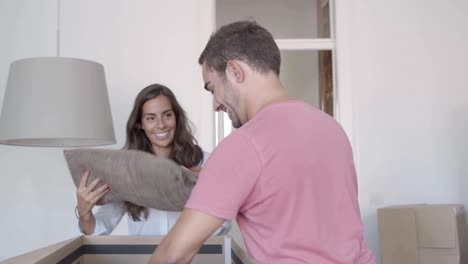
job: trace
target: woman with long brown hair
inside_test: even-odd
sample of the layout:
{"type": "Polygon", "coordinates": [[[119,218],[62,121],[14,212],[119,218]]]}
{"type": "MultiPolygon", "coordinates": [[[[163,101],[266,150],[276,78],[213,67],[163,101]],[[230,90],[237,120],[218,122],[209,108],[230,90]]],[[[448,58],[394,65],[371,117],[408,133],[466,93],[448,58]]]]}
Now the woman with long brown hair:
{"type": "MultiPolygon", "coordinates": [[[[141,91],[137,96],[126,127],[126,143],[123,149],[141,150],[155,155],[159,157],[171,159],[180,165],[196,173],[199,171],[207,155],[197,144],[196,140],[192,134],[190,123],[185,112],[170,89],[160,84],[152,84],[141,91]]],[[[124,214],[128,214],[128,227],[130,235],[166,235],[181,213],[164,211],[151,208],[147,208],[127,202],[123,203],[112,203],[101,206],[94,215],[92,210],[96,202],[110,190],[105,186],[96,189],[98,181],[89,184],[85,192],[77,192],[77,207],[79,218],[79,227],[83,233],[97,235],[110,234],[121,220],[124,214]]],[[[215,234],[220,235],[226,234],[230,228],[230,222],[226,222],[215,234]]],[[[89,171],[83,173],[83,177],[88,177],[89,171]]]]}

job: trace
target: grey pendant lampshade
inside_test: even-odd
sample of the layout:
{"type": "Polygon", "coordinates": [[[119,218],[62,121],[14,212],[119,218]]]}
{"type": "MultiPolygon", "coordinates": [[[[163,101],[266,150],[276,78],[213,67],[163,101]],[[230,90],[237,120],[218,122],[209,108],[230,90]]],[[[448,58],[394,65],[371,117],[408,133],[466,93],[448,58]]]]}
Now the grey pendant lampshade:
{"type": "Polygon", "coordinates": [[[103,65],[88,60],[60,57],[45,57],[43,58],[29,58],[16,61],[11,64],[0,119],[0,144],[29,146],[60,147],[106,145],[115,143],[115,137],[103,65]]]}

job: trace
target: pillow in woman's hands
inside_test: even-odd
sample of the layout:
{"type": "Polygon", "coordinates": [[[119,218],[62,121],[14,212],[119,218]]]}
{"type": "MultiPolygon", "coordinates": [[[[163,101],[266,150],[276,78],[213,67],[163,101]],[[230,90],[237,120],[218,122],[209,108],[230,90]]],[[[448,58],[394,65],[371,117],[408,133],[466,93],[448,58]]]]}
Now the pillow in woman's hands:
{"type": "Polygon", "coordinates": [[[181,211],[189,197],[192,189],[194,187],[197,177],[170,159],[160,158],[146,152],[135,150],[84,149],[76,149],[72,150],[64,150],[64,154],[75,185],[78,187],[82,176],[85,170],[89,168],[90,172],[87,184],[89,184],[97,177],[101,179],[101,184],[108,184],[111,190],[99,200],[97,204],[100,205],[116,201],[128,201],[135,204],[146,207],[169,211],[181,211]]]}

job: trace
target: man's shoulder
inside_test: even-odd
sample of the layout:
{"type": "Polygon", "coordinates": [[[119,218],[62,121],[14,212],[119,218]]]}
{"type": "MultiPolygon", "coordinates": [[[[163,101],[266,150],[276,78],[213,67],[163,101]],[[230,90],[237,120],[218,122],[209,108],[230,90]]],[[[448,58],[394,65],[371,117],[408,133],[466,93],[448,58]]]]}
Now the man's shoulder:
{"type": "Polygon", "coordinates": [[[206,166],[214,160],[218,163],[231,162],[235,160],[239,161],[244,160],[247,156],[252,162],[258,158],[258,149],[257,145],[251,135],[248,134],[251,133],[242,127],[237,129],[230,134],[220,142],[210,155],[210,157],[207,161],[206,166]]]}
{"type": "Polygon", "coordinates": [[[217,149],[221,148],[230,149],[237,149],[246,147],[251,145],[251,134],[252,132],[245,126],[243,126],[233,131],[225,138],[220,142],[217,148],[217,149]]]}

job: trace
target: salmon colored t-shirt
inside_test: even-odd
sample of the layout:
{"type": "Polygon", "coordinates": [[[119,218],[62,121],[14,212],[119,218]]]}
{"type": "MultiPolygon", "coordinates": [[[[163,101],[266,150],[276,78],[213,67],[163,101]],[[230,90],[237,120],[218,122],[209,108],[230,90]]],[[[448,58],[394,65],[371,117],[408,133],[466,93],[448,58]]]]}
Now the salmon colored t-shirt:
{"type": "Polygon", "coordinates": [[[253,118],[222,141],[212,154],[205,164],[186,207],[194,209],[210,215],[225,219],[237,219],[249,253],[259,264],[274,263],[366,264],[375,263],[373,255],[369,250],[363,236],[363,230],[358,203],[357,182],[351,147],[345,133],[341,127],[333,118],[301,101],[285,101],[268,105],[257,113],[253,118]]]}

